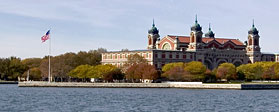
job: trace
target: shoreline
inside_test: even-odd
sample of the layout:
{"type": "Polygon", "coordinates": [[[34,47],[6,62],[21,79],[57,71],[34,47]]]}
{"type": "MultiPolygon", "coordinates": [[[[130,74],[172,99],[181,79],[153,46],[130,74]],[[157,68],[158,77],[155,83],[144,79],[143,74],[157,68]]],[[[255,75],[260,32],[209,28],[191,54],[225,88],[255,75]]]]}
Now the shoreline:
{"type": "Polygon", "coordinates": [[[18,87],[63,87],[82,88],[175,88],[194,89],[231,89],[240,90],[241,88],[241,84],[185,84],[167,83],[88,83],[70,82],[49,82],[51,83],[45,82],[19,82],[18,87]]]}
{"type": "Polygon", "coordinates": [[[18,84],[18,82],[16,81],[0,81],[0,84],[18,84]]]}
{"type": "Polygon", "coordinates": [[[216,89],[235,90],[261,90],[278,89],[279,91],[279,84],[232,84],[192,84],[168,83],[93,83],[73,82],[49,82],[30,81],[28,82],[18,82],[18,87],[56,87],[75,88],[172,88],[191,89],[216,89]]]}

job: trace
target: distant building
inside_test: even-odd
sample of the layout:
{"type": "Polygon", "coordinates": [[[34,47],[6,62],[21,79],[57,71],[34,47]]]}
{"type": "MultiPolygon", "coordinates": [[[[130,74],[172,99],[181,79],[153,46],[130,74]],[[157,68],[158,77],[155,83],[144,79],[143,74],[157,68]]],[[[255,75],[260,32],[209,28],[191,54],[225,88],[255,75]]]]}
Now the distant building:
{"type": "Polygon", "coordinates": [[[122,51],[102,53],[102,64],[110,64],[115,65],[119,67],[123,65],[127,59],[129,55],[137,53],[147,59],[149,64],[154,65],[157,69],[161,69],[165,64],[173,62],[182,62],[199,61],[204,63],[209,69],[213,69],[222,63],[228,62],[238,66],[242,64],[252,63],[260,61],[274,61],[279,62],[279,54],[267,53],[261,52],[261,48],[259,42],[260,37],[259,32],[255,26],[253,21],[252,28],[248,32],[248,41],[242,42],[238,39],[224,38],[216,38],[210,26],[208,32],[203,36],[202,28],[198,22],[197,17],[194,24],[191,28],[190,36],[167,35],[161,39],[160,38],[159,31],[156,27],[153,20],[152,28],[148,32],[148,42],[147,49],[145,50],[122,51]]]}

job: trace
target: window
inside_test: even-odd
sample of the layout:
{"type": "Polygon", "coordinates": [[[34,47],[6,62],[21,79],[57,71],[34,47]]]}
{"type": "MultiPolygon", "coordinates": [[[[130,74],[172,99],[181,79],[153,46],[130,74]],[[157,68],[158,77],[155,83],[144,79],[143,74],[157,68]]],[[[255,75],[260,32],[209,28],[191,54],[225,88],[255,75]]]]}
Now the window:
{"type": "Polygon", "coordinates": [[[159,57],[158,56],[158,54],[155,54],[155,58],[159,57]]]}
{"type": "Polygon", "coordinates": [[[186,59],[186,55],[183,55],[183,59],[186,59]]]}
{"type": "Polygon", "coordinates": [[[179,55],[177,53],[176,58],[179,59],[179,55]]]}
{"type": "Polygon", "coordinates": [[[162,54],[162,58],[165,58],[165,54],[162,54]]]}
{"type": "Polygon", "coordinates": [[[190,59],[192,59],[192,55],[190,55],[190,59]]]}
{"type": "Polygon", "coordinates": [[[170,50],[171,48],[169,43],[165,43],[162,48],[164,50],[170,50]]]}
{"type": "Polygon", "coordinates": [[[252,39],[249,39],[248,45],[252,45],[252,39]]]}
{"type": "Polygon", "coordinates": [[[172,59],[172,54],[169,54],[169,58],[172,59]]]}

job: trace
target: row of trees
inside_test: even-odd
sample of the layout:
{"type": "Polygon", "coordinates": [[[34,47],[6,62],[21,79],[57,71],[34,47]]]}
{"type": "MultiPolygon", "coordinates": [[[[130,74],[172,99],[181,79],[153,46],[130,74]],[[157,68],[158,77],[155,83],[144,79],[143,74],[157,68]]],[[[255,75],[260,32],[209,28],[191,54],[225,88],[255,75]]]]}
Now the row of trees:
{"type": "Polygon", "coordinates": [[[112,82],[114,80],[122,80],[124,76],[120,69],[115,66],[111,65],[98,65],[94,66],[86,65],[81,65],[70,71],[68,75],[74,78],[83,79],[81,80],[86,81],[90,78],[102,79],[108,81],[108,82],[112,82]]]}
{"type": "MultiPolygon", "coordinates": [[[[18,80],[18,77],[26,77],[29,70],[30,81],[31,80],[47,80],[48,78],[48,58],[47,56],[43,58],[30,58],[22,60],[19,58],[14,57],[6,58],[0,58],[0,79],[3,80],[18,80]]],[[[55,81],[66,81],[70,79],[70,77],[68,73],[75,68],[81,65],[91,65],[89,66],[99,65],[101,61],[101,53],[106,52],[107,52],[106,49],[100,48],[96,50],[91,50],[87,52],[83,51],[81,51],[77,53],[67,53],[60,55],[52,57],[51,58],[51,73],[55,81]]]]}
{"type": "Polygon", "coordinates": [[[200,81],[204,79],[204,74],[206,71],[206,66],[201,63],[202,62],[193,61],[192,62],[186,63],[178,62],[180,63],[170,63],[163,66],[162,70],[163,72],[162,77],[168,78],[169,80],[178,81],[200,81]]]}
{"type": "MultiPolygon", "coordinates": [[[[78,80],[87,81],[91,78],[95,78],[102,79],[106,81],[111,82],[115,80],[119,80],[126,79],[132,82],[138,82],[147,79],[154,80],[160,78],[165,78],[169,80],[176,81],[196,81],[213,82],[220,81],[241,80],[245,80],[249,81],[254,80],[279,80],[279,62],[258,62],[251,64],[247,64],[236,67],[230,63],[224,63],[220,65],[215,69],[211,71],[204,65],[200,62],[194,61],[187,63],[177,62],[179,63],[170,63],[165,65],[162,69],[162,73],[157,71],[155,67],[148,64],[147,60],[137,54],[129,56],[127,61],[122,68],[118,68],[112,65],[100,65],[101,57],[101,53],[107,51],[101,47],[100,49],[87,52],[82,51],[77,53],[67,53],[57,56],[51,57],[51,65],[52,67],[51,72],[53,77],[55,81],[68,81],[72,79],[78,80]]],[[[18,77],[26,77],[28,72],[31,80],[47,80],[48,76],[48,57],[40,58],[31,58],[22,60],[19,58],[13,57],[8,58],[0,58],[0,80],[18,80],[18,77]]]]}
{"type": "Polygon", "coordinates": [[[191,61],[193,62],[185,63],[170,63],[165,65],[162,69],[163,72],[162,77],[164,77],[170,80],[177,81],[199,81],[210,82],[223,81],[240,80],[244,80],[248,81],[255,80],[279,80],[279,63],[277,62],[258,62],[251,64],[244,64],[240,66],[236,67],[236,66],[230,63],[224,63],[219,65],[218,67],[211,71],[204,66],[201,62],[191,61]]]}
{"type": "Polygon", "coordinates": [[[0,58],[0,79],[5,80],[17,80],[17,78],[18,76],[23,74],[28,68],[29,67],[23,64],[22,63],[20,58],[12,57],[9,58],[0,58]]]}
{"type": "Polygon", "coordinates": [[[248,64],[244,64],[237,67],[230,63],[225,63],[221,64],[218,68],[213,71],[213,74],[216,74],[216,78],[218,79],[235,80],[244,80],[248,81],[255,80],[279,80],[279,63],[277,62],[255,62],[257,63],[248,64]]]}

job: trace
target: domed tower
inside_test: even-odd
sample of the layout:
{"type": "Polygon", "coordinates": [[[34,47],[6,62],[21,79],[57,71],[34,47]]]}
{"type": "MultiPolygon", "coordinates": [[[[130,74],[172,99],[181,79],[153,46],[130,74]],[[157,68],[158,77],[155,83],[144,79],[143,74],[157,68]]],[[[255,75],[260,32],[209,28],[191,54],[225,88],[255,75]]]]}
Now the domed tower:
{"type": "Polygon", "coordinates": [[[190,38],[190,42],[187,50],[190,51],[196,51],[202,49],[202,34],[203,36],[202,28],[198,22],[197,19],[197,14],[196,16],[195,23],[191,28],[190,38]]]}
{"type": "Polygon", "coordinates": [[[205,35],[205,37],[214,38],[215,38],[215,35],[211,29],[210,23],[209,25],[209,30],[205,35]]]}
{"type": "Polygon", "coordinates": [[[155,27],[154,18],[153,21],[152,27],[149,31],[148,29],[148,49],[156,49],[156,41],[161,39],[158,38],[160,37],[159,32],[159,30],[155,27]]]}
{"type": "Polygon", "coordinates": [[[248,32],[248,42],[246,47],[247,55],[249,56],[250,62],[251,63],[258,62],[256,61],[261,61],[261,53],[260,49],[261,49],[259,44],[259,40],[260,36],[259,37],[259,32],[255,26],[254,23],[254,19],[253,22],[252,27],[248,32]]]}

